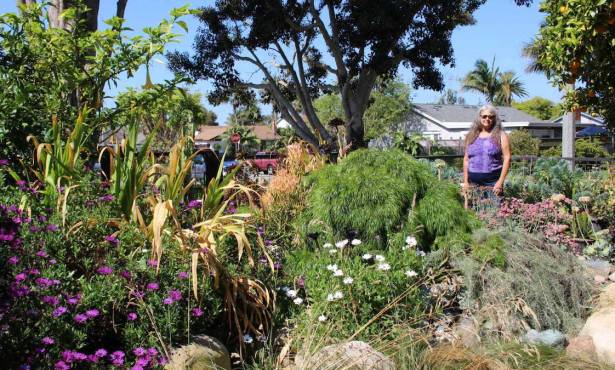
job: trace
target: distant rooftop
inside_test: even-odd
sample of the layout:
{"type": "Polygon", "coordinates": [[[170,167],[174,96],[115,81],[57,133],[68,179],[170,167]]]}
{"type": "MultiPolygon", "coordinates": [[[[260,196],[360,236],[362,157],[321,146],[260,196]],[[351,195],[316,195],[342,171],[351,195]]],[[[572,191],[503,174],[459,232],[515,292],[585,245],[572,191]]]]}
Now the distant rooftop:
{"type": "MultiPolygon", "coordinates": [[[[481,106],[473,105],[457,105],[435,104],[413,104],[414,108],[427,115],[441,122],[471,122],[476,118],[477,113],[481,106]]],[[[547,123],[550,121],[541,120],[513,107],[501,106],[496,106],[499,116],[503,122],[517,122],[540,123],[547,123]]]]}

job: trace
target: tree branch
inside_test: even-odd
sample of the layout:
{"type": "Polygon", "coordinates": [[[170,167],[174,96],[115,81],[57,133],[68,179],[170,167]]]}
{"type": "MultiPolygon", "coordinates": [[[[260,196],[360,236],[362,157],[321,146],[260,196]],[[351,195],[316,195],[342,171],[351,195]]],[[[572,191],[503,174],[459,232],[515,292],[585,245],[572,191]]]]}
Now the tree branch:
{"type": "Polygon", "coordinates": [[[125,11],[127,3],[128,0],[117,0],[116,9],[116,16],[120,18],[124,18],[125,11]]]}
{"type": "Polygon", "coordinates": [[[319,13],[314,4],[314,0],[308,0],[310,12],[320,31],[336,63],[337,75],[340,86],[348,80],[348,73],[343,60],[343,54],[339,46],[338,35],[330,35],[324,23],[321,18],[319,13]]]}

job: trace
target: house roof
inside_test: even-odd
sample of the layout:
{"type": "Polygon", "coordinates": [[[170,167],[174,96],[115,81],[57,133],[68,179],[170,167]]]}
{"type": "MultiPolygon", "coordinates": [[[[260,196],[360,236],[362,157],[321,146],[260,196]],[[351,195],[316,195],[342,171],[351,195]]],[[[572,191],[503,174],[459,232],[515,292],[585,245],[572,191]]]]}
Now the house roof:
{"type": "MultiPolygon", "coordinates": [[[[481,106],[469,105],[424,104],[413,104],[413,111],[432,120],[447,128],[468,128],[476,117],[478,111],[481,106]]],[[[541,120],[515,108],[504,106],[496,106],[504,127],[523,127],[538,124],[542,126],[545,124],[551,124],[549,121],[541,120]]]]}
{"type": "MultiPolygon", "coordinates": [[[[602,126],[606,125],[604,119],[600,116],[591,116],[593,115],[586,113],[588,112],[581,112],[580,115],[580,123],[582,124],[589,125],[602,126]]],[[[563,115],[551,121],[557,123],[561,123],[563,119],[563,115]]]]}
{"type": "MultiPolygon", "coordinates": [[[[209,141],[213,140],[217,138],[224,133],[231,126],[200,126],[195,135],[195,141],[209,141]]],[[[272,126],[264,125],[255,125],[253,126],[247,126],[255,135],[259,140],[276,140],[280,138],[275,132],[272,126]]]]}

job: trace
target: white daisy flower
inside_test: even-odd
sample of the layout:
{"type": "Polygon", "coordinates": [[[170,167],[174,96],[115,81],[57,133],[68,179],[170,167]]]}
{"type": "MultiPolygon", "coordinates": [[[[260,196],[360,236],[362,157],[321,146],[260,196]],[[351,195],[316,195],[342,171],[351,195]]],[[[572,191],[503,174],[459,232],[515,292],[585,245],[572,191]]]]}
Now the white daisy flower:
{"type": "Polygon", "coordinates": [[[297,295],[297,291],[295,290],[290,290],[290,289],[286,291],[286,296],[289,298],[295,298],[297,295]]]}
{"type": "Polygon", "coordinates": [[[337,250],[335,249],[330,249],[329,251],[329,255],[330,254],[332,255],[337,253],[337,250]]]}
{"type": "Polygon", "coordinates": [[[330,302],[335,300],[335,299],[334,295],[330,293],[330,294],[327,295],[327,301],[329,301],[330,302]]]}
{"type": "Polygon", "coordinates": [[[344,297],[343,293],[340,291],[336,291],[333,295],[334,299],[340,299],[344,297]]]}
{"type": "Polygon", "coordinates": [[[248,334],[245,334],[243,337],[243,339],[244,343],[249,344],[251,344],[253,341],[253,337],[248,334]]]}
{"type": "Polygon", "coordinates": [[[381,262],[385,261],[385,257],[381,255],[377,255],[376,254],[375,259],[377,262],[381,262]]]}
{"type": "Polygon", "coordinates": [[[345,239],[336,243],[335,244],[336,247],[340,249],[343,249],[348,243],[349,242],[348,239],[345,239]]]}
{"type": "Polygon", "coordinates": [[[357,246],[361,244],[362,242],[361,240],[357,239],[353,239],[351,242],[351,243],[353,246],[357,246]]]}
{"type": "Polygon", "coordinates": [[[390,266],[388,263],[379,263],[377,267],[379,270],[386,271],[390,270],[391,267],[390,266]]]}
{"type": "Polygon", "coordinates": [[[327,319],[327,317],[323,314],[318,317],[319,322],[325,322],[327,319]]]}
{"type": "Polygon", "coordinates": [[[415,247],[417,245],[417,241],[415,237],[413,236],[408,236],[406,239],[406,244],[410,247],[415,247]]]}
{"type": "Polygon", "coordinates": [[[323,246],[323,248],[328,249],[333,247],[334,246],[330,243],[325,243],[323,246]]]}
{"type": "Polygon", "coordinates": [[[405,275],[410,278],[415,277],[418,275],[414,270],[409,270],[405,272],[405,275]]]}
{"type": "Polygon", "coordinates": [[[354,279],[350,277],[346,277],[343,279],[343,283],[347,285],[348,285],[352,284],[354,280],[352,280],[354,279]]]}
{"type": "Polygon", "coordinates": [[[301,305],[303,303],[303,299],[299,297],[296,298],[292,301],[297,305],[301,305]]]}
{"type": "Polygon", "coordinates": [[[337,270],[333,272],[333,275],[336,277],[340,277],[344,275],[343,271],[341,270],[337,270]]]}
{"type": "Polygon", "coordinates": [[[366,261],[371,259],[373,256],[371,254],[367,253],[361,256],[362,260],[366,261]]]}
{"type": "Polygon", "coordinates": [[[327,266],[327,270],[331,271],[335,271],[338,270],[338,266],[335,264],[331,264],[327,266]]]}

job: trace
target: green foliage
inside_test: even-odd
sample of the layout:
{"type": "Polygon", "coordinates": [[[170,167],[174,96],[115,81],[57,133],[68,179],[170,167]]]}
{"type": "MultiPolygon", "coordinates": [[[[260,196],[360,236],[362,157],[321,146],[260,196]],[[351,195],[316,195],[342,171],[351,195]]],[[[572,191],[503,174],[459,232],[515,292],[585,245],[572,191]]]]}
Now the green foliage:
{"type": "Polygon", "coordinates": [[[393,147],[401,150],[413,156],[417,155],[422,154],[423,150],[421,143],[424,139],[421,134],[417,133],[408,134],[403,132],[395,132],[393,136],[393,147]]]}
{"type": "MultiPolygon", "coordinates": [[[[33,135],[46,142],[52,116],[57,116],[58,122],[73,122],[85,106],[95,109],[90,117],[90,126],[97,130],[112,119],[114,111],[102,109],[106,83],[116,83],[120,77],[126,73],[130,76],[142,66],[146,66],[155,56],[163,53],[166,44],[177,39],[178,35],[173,32],[174,25],[180,22],[179,18],[190,12],[187,8],[177,9],[169,20],[162,21],[158,26],[144,29],[145,36],[127,37],[128,29],[120,18],[112,18],[106,22],[112,27],[102,30],[91,32],[79,22],[69,31],[59,28],[49,28],[46,18],[50,4],[35,4],[21,8],[20,14],[8,13],[0,15],[0,84],[4,87],[0,93],[0,156],[7,158],[23,157],[27,158],[31,155],[25,140],[28,135],[33,135]]],[[[85,146],[93,150],[99,137],[95,134],[85,146]]],[[[66,22],[72,21],[77,12],[71,11],[62,14],[66,22]]]]}
{"type": "Polygon", "coordinates": [[[540,139],[533,136],[526,130],[521,129],[519,130],[515,130],[509,134],[509,141],[512,155],[532,155],[537,156],[539,152],[540,139]]]}
{"type": "Polygon", "coordinates": [[[441,95],[437,102],[437,104],[460,105],[464,105],[465,103],[465,99],[461,96],[459,96],[458,92],[449,88],[441,95]]]}
{"type": "Polygon", "coordinates": [[[612,2],[603,0],[581,0],[575,1],[549,0],[541,3],[541,10],[546,14],[546,18],[528,52],[535,60],[536,69],[544,72],[554,85],[562,89],[568,84],[578,82],[575,88],[566,93],[565,108],[568,112],[575,108],[586,107],[591,112],[599,113],[611,127],[615,121],[615,99],[613,91],[615,87],[614,60],[611,53],[615,43],[615,19],[612,2]]]}
{"type": "Polygon", "coordinates": [[[306,226],[323,223],[333,232],[335,237],[343,237],[352,230],[356,230],[362,238],[371,242],[378,240],[382,243],[386,242],[387,237],[405,222],[414,199],[420,200],[428,188],[435,180],[426,167],[399,150],[382,151],[372,150],[359,150],[352,153],[338,164],[326,166],[310,175],[306,182],[309,189],[307,209],[303,216],[306,226]]]}
{"type": "Polygon", "coordinates": [[[556,118],[560,116],[563,112],[562,108],[560,104],[556,104],[549,100],[538,96],[521,102],[513,102],[512,105],[515,108],[525,112],[539,119],[544,120],[551,120],[556,118]]]}
{"type": "Polygon", "coordinates": [[[238,157],[251,156],[257,151],[260,141],[256,136],[253,130],[248,126],[234,124],[229,126],[227,130],[221,135],[222,139],[229,151],[229,157],[238,157]],[[239,151],[235,151],[236,144],[231,142],[231,136],[236,133],[240,135],[239,151]]]}
{"type": "MultiPolygon", "coordinates": [[[[575,142],[575,157],[587,157],[591,158],[600,157],[609,157],[609,152],[605,149],[603,144],[599,141],[595,141],[591,139],[577,139],[575,142]]],[[[562,149],[561,144],[557,145],[549,148],[542,151],[541,154],[548,157],[561,157],[562,149]]]]}
{"type": "Polygon", "coordinates": [[[505,268],[506,262],[506,246],[504,241],[499,234],[483,229],[479,229],[474,232],[472,236],[472,253],[473,257],[483,264],[489,263],[494,266],[502,269],[505,268]]]}
{"type": "Polygon", "coordinates": [[[441,237],[457,232],[467,232],[470,228],[470,221],[467,211],[464,209],[459,192],[459,188],[452,184],[445,182],[439,182],[432,186],[418,203],[417,207],[413,214],[414,219],[422,226],[422,238],[428,244],[437,237],[441,237]]]}
{"type": "Polygon", "coordinates": [[[495,105],[501,105],[510,106],[514,96],[522,97],[528,95],[521,81],[515,75],[513,71],[501,72],[499,68],[495,66],[495,57],[490,67],[485,60],[480,59],[476,61],[474,69],[469,72],[464,78],[462,82],[462,91],[474,91],[484,95],[487,101],[495,105]]]}

